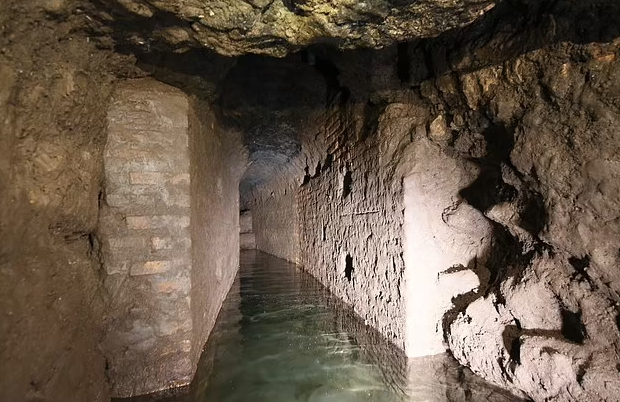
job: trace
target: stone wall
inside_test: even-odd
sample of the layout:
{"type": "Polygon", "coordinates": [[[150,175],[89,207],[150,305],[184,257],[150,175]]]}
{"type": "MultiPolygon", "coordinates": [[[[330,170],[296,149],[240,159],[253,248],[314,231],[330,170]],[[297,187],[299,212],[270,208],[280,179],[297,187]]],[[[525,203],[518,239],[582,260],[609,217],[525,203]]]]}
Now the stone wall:
{"type": "Polygon", "coordinates": [[[240,249],[256,249],[256,240],[252,225],[252,216],[251,211],[247,210],[240,213],[239,222],[240,244],[240,249]]]}
{"type": "Polygon", "coordinates": [[[229,160],[240,160],[238,155],[232,155],[229,144],[220,138],[212,113],[196,101],[190,101],[183,92],[150,79],[127,81],[116,91],[108,116],[108,141],[105,154],[105,195],[100,217],[100,234],[103,241],[104,266],[107,274],[105,284],[112,297],[103,346],[108,362],[108,370],[113,396],[142,394],[189,383],[195,370],[198,359],[238,267],[238,175],[229,160]]]}
{"type": "MultiPolygon", "coordinates": [[[[385,336],[412,355],[441,352],[448,346],[454,357],[482,377],[518,395],[539,401],[614,400],[620,389],[617,368],[620,361],[619,290],[617,277],[620,202],[617,189],[620,109],[618,103],[619,41],[583,44],[559,43],[521,54],[515,49],[502,53],[502,44],[519,42],[521,46],[541,46],[529,42],[534,36],[517,28],[511,35],[499,30],[472,52],[482,59],[471,58],[453,47],[454,39],[473,47],[492,19],[469,31],[374,54],[335,55],[339,73],[337,91],[348,94],[347,101],[327,106],[319,137],[328,144],[315,172],[316,160],[306,159],[306,175],[296,197],[300,249],[297,261],[385,336]]],[[[533,31],[555,36],[555,26],[521,16],[512,21],[515,10],[509,8],[503,16],[521,28],[533,24],[533,31]]],[[[275,187],[269,189],[276,197],[251,208],[279,204],[275,187]]],[[[562,30],[573,23],[564,19],[562,30]]]]}
{"type": "Polygon", "coordinates": [[[117,397],[150,392],[190,382],[193,371],[191,355],[192,320],[190,309],[191,270],[190,193],[190,156],[188,146],[188,98],[181,91],[149,79],[124,82],[117,90],[108,113],[108,140],[104,156],[105,176],[105,191],[100,220],[100,233],[103,243],[104,266],[107,274],[105,284],[112,297],[103,346],[107,358],[112,394],[117,397]]]}
{"type": "MultiPolygon", "coordinates": [[[[477,373],[499,385],[541,401],[601,400],[614,401],[620,391],[620,381],[617,368],[620,363],[620,286],[617,277],[620,260],[616,239],[620,238],[620,194],[619,190],[620,136],[617,127],[620,116],[618,85],[607,85],[620,77],[619,40],[612,43],[577,46],[566,44],[545,48],[501,65],[461,75],[465,96],[473,110],[494,110],[493,117],[481,131],[487,146],[481,164],[482,170],[475,183],[460,192],[494,225],[493,243],[486,261],[492,276],[472,298],[462,304],[448,331],[449,346],[457,359],[477,373]],[[577,58],[575,51],[588,56],[577,58]]],[[[470,129],[463,127],[462,144],[472,141],[470,129]]]]}
{"type": "Polygon", "coordinates": [[[191,357],[194,368],[212,329],[223,302],[232,285],[239,267],[239,182],[242,174],[246,156],[242,150],[240,139],[235,132],[223,131],[219,126],[211,109],[202,102],[192,98],[190,115],[191,185],[191,231],[192,235],[191,316],[194,323],[191,346],[191,357]]]}
{"type": "MultiPolygon", "coordinates": [[[[298,224],[300,249],[298,262],[334,293],[352,307],[361,317],[378,330],[388,339],[404,349],[405,328],[403,274],[404,267],[401,255],[402,197],[402,185],[399,179],[394,181],[391,172],[382,156],[375,141],[371,140],[354,147],[339,149],[334,157],[333,163],[301,187],[297,196],[299,220],[298,224]]],[[[348,129],[355,129],[353,124],[348,129]]]]}
{"type": "Polygon", "coordinates": [[[297,212],[295,194],[295,190],[290,189],[268,198],[265,202],[253,206],[251,210],[252,216],[252,226],[256,241],[256,248],[260,250],[295,263],[298,253],[299,246],[297,212]]]}

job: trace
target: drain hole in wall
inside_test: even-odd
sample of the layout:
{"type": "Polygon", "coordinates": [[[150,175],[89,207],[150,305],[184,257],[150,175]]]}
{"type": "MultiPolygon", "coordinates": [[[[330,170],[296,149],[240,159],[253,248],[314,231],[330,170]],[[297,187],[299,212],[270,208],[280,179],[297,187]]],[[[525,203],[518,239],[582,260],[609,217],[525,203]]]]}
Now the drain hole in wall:
{"type": "Polygon", "coordinates": [[[346,198],[350,193],[351,192],[352,178],[352,173],[349,171],[347,171],[344,176],[343,178],[342,189],[342,198],[346,198]]]}
{"type": "Polygon", "coordinates": [[[562,327],[561,332],[564,337],[568,340],[575,343],[579,344],[583,344],[583,342],[586,337],[586,332],[585,327],[582,321],[582,315],[581,311],[577,312],[573,312],[568,310],[562,310],[562,327]]]}
{"type": "Polygon", "coordinates": [[[620,331],[620,314],[618,314],[616,318],[616,323],[619,333],[620,331]]]}
{"type": "Polygon", "coordinates": [[[517,364],[521,364],[520,357],[521,348],[522,344],[520,339],[521,338],[517,337],[512,340],[511,345],[509,352],[509,354],[512,360],[517,364]]]}
{"type": "Polygon", "coordinates": [[[350,282],[352,278],[352,274],[354,270],[353,267],[353,262],[352,257],[348,254],[347,253],[345,260],[345,271],[344,271],[346,279],[350,282]]]}

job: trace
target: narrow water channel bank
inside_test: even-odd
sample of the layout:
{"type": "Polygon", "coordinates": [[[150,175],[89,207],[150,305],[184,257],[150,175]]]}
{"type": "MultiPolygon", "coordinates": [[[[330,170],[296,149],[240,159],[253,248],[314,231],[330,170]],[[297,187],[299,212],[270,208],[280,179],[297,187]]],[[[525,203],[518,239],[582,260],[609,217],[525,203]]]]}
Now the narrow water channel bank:
{"type": "Polygon", "coordinates": [[[169,402],[303,402],[324,402],[461,401],[476,401],[507,402],[521,400],[483,381],[445,355],[408,360],[402,352],[361,320],[311,276],[287,261],[256,251],[242,251],[240,271],[218,317],[216,325],[203,353],[196,376],[190,388],[171,396],[150,396],[118,400],[128,402],[162,401],[169,402]]]}

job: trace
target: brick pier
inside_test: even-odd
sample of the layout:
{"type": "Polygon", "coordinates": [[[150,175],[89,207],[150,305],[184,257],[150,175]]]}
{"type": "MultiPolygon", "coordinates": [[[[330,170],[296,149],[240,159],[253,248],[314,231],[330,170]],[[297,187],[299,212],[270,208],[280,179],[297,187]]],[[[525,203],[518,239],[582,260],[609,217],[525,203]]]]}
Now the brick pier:
{"type": "Polygon", "coordinates": [[[220,167],[221,152],[218,147],[222,142],[212,124],[207,126],[194,116],[191,100],[181,91],[153,80],[136,80],[124,83],[116,92],[108,114],[108,139],[104,155],[105,193],[101,200],[100,233],[106,287],[110,301],[102,346],[107,359],[112,395],[122,397],[151,392],[188,383],[192,378],[200,352],[238,267],[238,245],[231,252],[220,250],[222,243],[238,244],[238,179],[220,167]],[[222,216],[237,217],[222,224],[222,216]],[[192,203],[192,192],[197,192],[197,202],[192,203]],[[223,190],[218,187],[218,183],[227,183],[223,190]]]}

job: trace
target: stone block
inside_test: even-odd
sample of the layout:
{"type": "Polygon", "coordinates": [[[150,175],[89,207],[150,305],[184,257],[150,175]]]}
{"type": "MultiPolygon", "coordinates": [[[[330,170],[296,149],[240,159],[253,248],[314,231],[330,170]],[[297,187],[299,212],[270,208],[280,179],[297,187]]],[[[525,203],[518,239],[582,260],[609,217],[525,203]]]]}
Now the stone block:
{"type": "Polygon", "coordinates": [[[160,172],[129,172],[130,184],[153,185],[157,185],[162,184],[166,181],[166,176],[160,172]]]}
{"type": "Polygon", "coordinates": [[[124,162],[132,160],[137,161],[142,161],[157,158],[157,155],[147,149],[143,147],[136,149],[137,148],[119,147],[114,148],[112,147],[107,147],[105,151],[105,155],[106,159],[112,159],[112,164],[121,164],[124,162]]]}
{"type": "Polygon", "coordinates": [[[143,230],[148,229],[169,228],[167,227],[180,228],[185,228],[190,226],[190,220],[189,216],[183,215],[156,215],[154,216],[132,216],[126,218],[128,229],[143,230]]]}
{"type": "Polygon", "coordinates": [[[147,243],[147,239],[143,237],[111,237],[107,239],[107,241],[111,252],[115,252],[128,250],[135,249],[141,249],[145,248],[147,243]]]}
{"type": "Polygon", "coordinates": [[[170,179],[170,183],[174,185],[178,185],[183,184],[189,185],[190,183],[190,175],[186,173],[182,173],[174,175],[170,179]]]}
{"type": "Polygon", "coordinates": [[[126,261],[113,262],[111,261],[106,261],[104,265],[107,274],[109,275],[122,274],[127,272],[128,270],[128,262],[126,261]]]}
{"type": "Polygon", "coordinates": [[[108,206],[118,208],[124,207],[130,205],[130,201],[129,201],[128,197],[125,196],[120,194],[110,193],[112,194],[106,194],[106,195],[105,199],[108,206]]]}
{"type": "Polygon", "coordinates": [[[174,278],[164,279],[158,278],[152,282],[152,286],[153,290],[157,293],[165,294],[178,293],[182,295],[188,295],[190,291],[191,287],[191,283],[188,277],[176,277],[174,278]]]}
{"type": "Polygon", "coordinates": [[[146,192],[142,194],[135,194],[139,191],[135,191],[134,193],[127,193],[121,194],[117,193],[113,193],[106,196],[106,202],[108,206],[118,208],[129,214],[160,213],[172,212],[165,209],[166,205],[162,197],[165,197],[165,193],[159,192],[154,192],[150,193],[146,192]]]}
{"type": "Polygon", "coordinates": [[[173,266],[173,261],[148,261],[143,263],[136,263],[131,266],[130,274],[133,276],[158,274],[166,272],[170,270],[173,266]]]}
{"type": "MultiPolygon", "coordinates": [[[[171,96],[167,95],[162,99],[146,99],[142,96],[138,96],[134,99],[124,99],[114,102],[109,114],[109,121],[115,125],[120,125],[139,130],[147,130],[155,128],[160,129],[188,128],[188,122],[187,114],[188,104],[186,96],[171,96]]],[[[123,98],[130,93],[123,94],[123,98]]]]}
{"type": "Polygon", "coordinates": [[[155,251],[162,250],[169,250],[173,248],[173,242],[172,238],[168,237],[152,237],[151,240],[151,249],[155,251]]]}
{"type": "Polygon", "coordinates": [[[176,140],[177,136],[185,137],[183,130],[172,130],[162,131],[157,129],[156,127],[149,130],[138,130],[130,127],[118,126],[112,126],[109,131],[106,151],[110,151],[105,156],[117,155],[121,158],[126,150],[139,150],[146,151],[154,148],[177,149],[183,150],[183,146],[178,144],[184,142],[176,140]]]}
{"type": "Polygon", "coordinates": [[[135,171],[154,172],[174,172],[176,168],[181,170],[182,166],[175,166],[169,161],[159,160],[152,158],[148,158],[132,160],[123,159],[114,157],[105,158],[105,164],[106,176],[112,174],[127,173],[135,171]]]}
{"type": "Polygon", "coordinates": [[[150,252],[150,248],[148,242],[148,238],[131,236],[125,237],[113,237],[106,239],[104,245],[104,256],[107,267],[105,268],[111,272],[126,272],[128,267],[124,266],[129,262],[143,261],[147,259],[150,252]]]}

